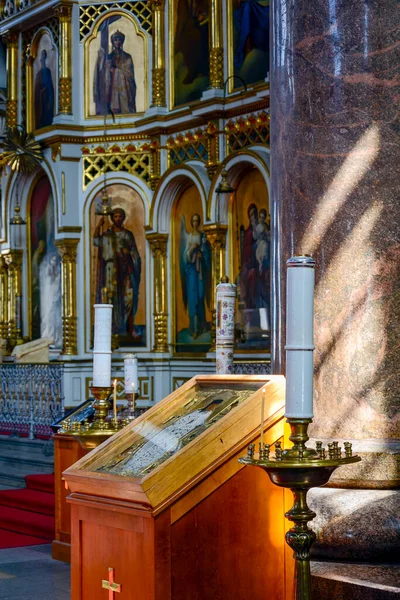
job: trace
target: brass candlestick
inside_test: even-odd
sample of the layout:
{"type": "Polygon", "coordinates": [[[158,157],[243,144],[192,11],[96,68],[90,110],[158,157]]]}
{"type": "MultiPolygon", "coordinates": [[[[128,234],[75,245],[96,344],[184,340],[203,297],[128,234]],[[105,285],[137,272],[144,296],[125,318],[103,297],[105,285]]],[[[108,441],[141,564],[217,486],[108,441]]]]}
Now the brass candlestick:
{"type": "Polygon", "coordinates": [[[86,420],[82,422],[76,421],[65,420],[59,433],[63,434],[76,436],[80,443],[85,448],[94,448],[129,423],[129,419],[106,420],[111,406],[110,398],[113,391],[113,387],[106,387],[91,387],[90,390],[95,399],[93,405],[96,412],[91,423],[86,420]]]}
{"type": "Polygon", "coordinates": [[[125,396],[128,403],[128,408],[127,410],[128,416],[127,418],[132,421],[135,417],[135,407],[136,401],[139,395],[140,394],[138,394],[134,392],[132,393],[126,393],[125,396]]]}
{"type": "Polygon", "coordinates": [[[257,466],[266,471],[274,484],[292,490],[294,501],[292,508],[284,515],[295,524],[286,534],[286,542],[293,549],[295,562],[294,591],[293,596],[294,600],[311,600],[312,596],[311,585],[310,560],[310,549],[316,538],[314,531],[308,527],[308,522],[313,520],[316,515],[308,506],[306,497],[309,489],[325,485],[329,480],[332,473],[339,466],[360,461],[361,457],[352,455],[352,448],[349,442],[344,443],[344,456],[337,442],[328,443],[328,457],[321,441],[316,443],[316,449],[306,447],[308,439],[307,430],[313,419],[286,419],[291,428],[290,440],[294,443],[290,449],[283,450],[279,441],[275,445],[275,457],[270,459],[270,446],[260,444],[259,457],[255,459],[255,444],[250,444],[248,448],[248,456],[239,459],[240,463],[251,466],[257,466]]]}

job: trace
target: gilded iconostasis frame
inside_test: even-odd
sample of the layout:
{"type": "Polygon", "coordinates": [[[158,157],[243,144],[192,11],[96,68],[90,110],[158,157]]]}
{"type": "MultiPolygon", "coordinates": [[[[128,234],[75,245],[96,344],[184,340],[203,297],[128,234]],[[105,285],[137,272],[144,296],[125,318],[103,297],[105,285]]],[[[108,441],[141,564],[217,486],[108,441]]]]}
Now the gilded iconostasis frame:
{"type": "MultiPolygon", "coordinates": [[[[227,14],[228,68],[229,78],[227,92],[231,93],[235,90],[243,88],[243,83],[247,88],[259,85],[265,84],[269,69],[264,71],[258,69],[259,76],[254,79],[249,77],[249,73],[254,72],[254,62],[268,65],[269,61],[269,53],[264,53],[259,49],[255,50],[260,54],[256,57],[254,55],[254,49],[250,51],[242,61],[239,68],[235,67],[235,52],[241,55],[240,48],[238,52],[238,37],[241,37],[235,26],[235,14],[243,10],[245,3],[241,3],[240,0],[227,0],[227,14]]],[[[270,0],[258,0],[258,9],[260,13],[257,18],[257,22],[260,28],[252,31],[252,37],[257,37],[259,45],[264,44],[269,47],[269,8],[270,0]]],[[[247,21],[254,24],[254,18],[247,21]]],[[[238,20],[241,22],[242,18],[238,20]]]]}
{"type": "Polygon", "coordinates": [[[208,88],[210,75],[209,60],[209,28],[210,4],[209,0],[202,0],[196,4],[198,14],[192,16],[192,31],[182,22],[184,17],[179,10],[185,4],[180,0],[170,0],[168,4],[169,34],[168,50],[169,54],[169,104],[172,109],[179,106],[191,104],[200,100],[202,93],[208,88]],[[178,96],[178,82],[187,87],[186,94],[184,88],[178,96]],[[204,74],[200,77],[194,74],[197,66],[204,74]],[[184,52],[175,52],[178,44],[184,52]],[[186,41],[190,44],[188,48],[184,48],[186,41]],[[179,61],[191,61],[191,65],[179,61]],[[185,84],[187,78],[193,80],[185,84]],[[179,33],[182,38],[178,43],[179,33]],[[182,53],[182,58],[177,56],[182,53]],[[182,75],[182,81],[179,80],[182,75]]]}
{"type": "Polygon", "coordinates": [[[58,83],[59,75],[58,71],[59,55],[58,48],[55,42],[52,32],[46,27],[41,27],[33,36],[29,48],[29,52],[26,62],[26,94],[27,98],[26,107],[26,128],[29,133],[52,124],[54,118],[57,114],[58,110],[58,83]],[[41,98],[47,106],[42,106],[40,111],[37,103],[42,102],[41,98]],[[45,63],[40,70],[38,63],[40,62],[45,63]],[[50,40],[48,44],[43,43],[46,38],[50,40]],[[49,114],[49,110],[52,113],[51,120],[49,114]],[[42,97],[46,91],[46,98],[42,97]]]}
{"type": "MultiPolygon", "coordinates": [[[[134,75],[135,97],[137,110],[130,112],[120,112],[116,110],[112,111],[116,118],[129,118],[143,115],[149,104],[149,46],[152,42],[148,33],[142,29],[135,17],[126,10],[119,9],[108,11],[97,18],[92,27],[91,33],[87,35],[84,41],[84,115],[87,120],[104,119],[105,114],[110,114],[109,106],[98,111],[94,97],[94,75],[100,59],[100,52],[111,51],[109,57],[113,53],[111,39],[119,31],[122,35],[122,48],[125,60],[129,61],[128,55],[133,63],[134,75]],[[101,39],[105,28],[107,40],[101,39]],[[139,41],[141,48],[139,53],[136,47],[139,41]],[[100,47],[95,58],[96,47],[98,43],[100,47]],[[142,87],[139,95],[139,82],[142,87]]],[[[127,88],[127,96],[131,96],[131,90],[127,88]]],[[[109,85],[109,89],[112,90],[112,81],[109,85]]],[[[104,55],[102,60],[108,62],[104,55]]],[[[130,104],[129,100],[125,105],[130,104]]]]}
{"type": "MultiPolygon", "coordinates": [[[[149,349],[151,328],[148,296],[149,252],[145,235],[145,225],[148,212],[148,201],[143,192],[130,180],[109,177],[105,188],[111,199],[113,210],[122,209],[124,214],[123,223],[128,239],[121,242],[124,246],[129,245],[129,252],[125,253],[130,264],[126,268],[132,270],[131,276],[123,278],[122,273],[117,275],[110,293],[114,294],[113,299],[119,305],[123,300],[120,287],[122,281],[128,282],[127,294],[130,311],[126,320],[117,309],[112,313],[116,315],[113,321],[113,335],[118,335],[118,347],[122,350],[131,348],[137,351],[149,349]],[[135,307],[133,297],[135,284],[138,290],[138,301],[135,307]],[[126,334],[121,330],[126,327],[132,328],[132,335],[126,334]],[[140,259],[139,274],[137,259],[139,254],[140,259]],[[128,257],[133,257],[133,261],[128,257]]],[[[84,294],[86,307],[90,306],[90,310],[85,310],[85,345],[88,351],[93,345],[94,318],[93,304],[101,301],[101,288],[105,282],[105,273],[107,258],[104,253],[104,243],[107,244],[107,233],[112,226],[111,217],[106,217],[105,222],[97,233],[97,237],[103,236],[103,244],[94,243],[94,234],[102,216],[95,214],[104,191],[104,186],[100,184],[90,189],[85,201],[84,248],[85,262],[84,266],[85,282],[84,294]]]]}
{"type": "Polygon", "coordinates": [[[171,291],[171,298],[172,314],[170,335],[174,354],[179,355],[204,355],[212,347],[212,325],[211,299],[213,292],[211,288],[212,250],[203,230],[205,210],[198,187],[192,180],[186,179],[175,199],[171,210],[170,221],[170,237],[171,241],[170,262],[170,270],[172,282],[171,291]],[[201,217],[197,223],[192,222],[195,216],[201,217]],[[191,238],[196,231],[193,241],[191,238]]]}

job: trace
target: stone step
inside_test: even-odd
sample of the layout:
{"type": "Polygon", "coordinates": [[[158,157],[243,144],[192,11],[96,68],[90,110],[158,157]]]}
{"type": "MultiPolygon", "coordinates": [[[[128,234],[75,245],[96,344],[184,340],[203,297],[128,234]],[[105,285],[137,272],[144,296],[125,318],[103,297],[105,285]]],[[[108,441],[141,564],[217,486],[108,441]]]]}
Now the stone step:
{"type": "Polygon", "coordinates": [[[312,561],[311,566],[313,595],[320,600],[365,600],[400,600],[400,565],[396,564],[339,563],[312,561]]]}
{"type": "Polygon", "coordinates": [[[9,489],[16,489],[25,488],[25,480],[24,475],[18,475],[13,472],[9,473],[10,474],[0,472],[0,489],[4,490],[9,489]]]}
{"type": "Polygon", "coordinates": [[[42,440],[38,439],[30,440],[26,437],[12,436],[0,435],[0,454],[9,451],[16,452],[14,451],[43,455],[47,457],[52,457],[54,454],[54,444],[53,440],[42,440]]]}
{"type": "Polygon", "coordinates": [[[17,489],[25,487],[25,475],[32,474],[47,474],[54,472],[54,451],[52,442],[40,440],[30,440],[26,438],[15,436],[8,436],[0,435],[0,489],[17,489]]]}
{"type": "Polygon", "coordinates": [[[0,472],[3,468],[3,466],[11,466],[17,468],[28,466],[31,468],[29,472],[33,472],[31,469],[35,467],[37,473],[44,472],[42,473],[52,472],[54,461],[52,460],[49,461],[46,457],[42,457],[39,455],[32,455],[20,454],[5,456],[0,452],[0,472]]]}

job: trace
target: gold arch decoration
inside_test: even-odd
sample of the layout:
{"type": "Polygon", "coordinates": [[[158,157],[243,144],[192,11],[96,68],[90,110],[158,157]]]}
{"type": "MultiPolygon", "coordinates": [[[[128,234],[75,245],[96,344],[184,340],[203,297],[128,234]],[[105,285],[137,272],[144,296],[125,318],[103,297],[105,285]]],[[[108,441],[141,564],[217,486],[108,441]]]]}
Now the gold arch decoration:
{"type": "Polygon", "coordinates": [[[82,185],[84,191],[91,182],[106,173],[115,172],[126,172],[136,176],[143,180],[150,188],[152,184],[152,180],[154,160],[154,152],[151,144],[144,144],[141,146],[129,145],[122,147],[116,144],[109,148],[102,146],[98,146],[94,148],[85,147],[82,149],[83,161],[83,180],[82,185]]]}
{"type": "Polygon", "coordinates": [[[91,33],[94,23],[99,16],[114,10],[122,9],[136,16],[142,28],[151,35],[152,31],[152,13],[151,8],[147,2],[143,1],[138,1],[136,2],[115,2],[111,4],[98,4],[100,5],[86,4],[80,5],[80,41],[82,41],[87,35],[91,33]]]}
{"type": "Polygon", "coordinates": [[[225,131],[227,138],[227,153],[230,154],[252,145],[260,144],[269,147],[270,137],[270,115],[264,111],[256,114],[251,114],[245,117],[238,117],[237,119],[228,121],[225,127],[225,131]]]}

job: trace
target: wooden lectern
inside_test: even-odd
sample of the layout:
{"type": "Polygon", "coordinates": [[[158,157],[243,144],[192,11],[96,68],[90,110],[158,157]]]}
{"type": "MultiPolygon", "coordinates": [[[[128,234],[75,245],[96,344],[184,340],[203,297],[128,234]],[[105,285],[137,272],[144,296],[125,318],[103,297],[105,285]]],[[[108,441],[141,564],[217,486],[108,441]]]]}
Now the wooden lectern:
{"type": "Polygon", "coordinates": [[[72,600],[202,600],[285,600],[284,491],[272,484],[261,469],[248,468],[238,464],[238,458],[246,454],[248,443],[260,441],[262,402],[264,396],[264,443],[272,444],[283,437],[284,381],[282,376],[214,376],[195,377],[64,472],[70,491],[72,538],[71,556],[72,572],[72,600]]]}

